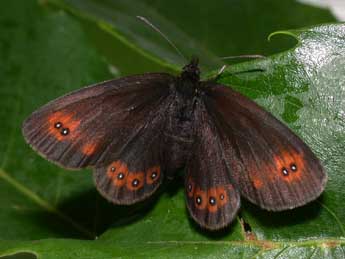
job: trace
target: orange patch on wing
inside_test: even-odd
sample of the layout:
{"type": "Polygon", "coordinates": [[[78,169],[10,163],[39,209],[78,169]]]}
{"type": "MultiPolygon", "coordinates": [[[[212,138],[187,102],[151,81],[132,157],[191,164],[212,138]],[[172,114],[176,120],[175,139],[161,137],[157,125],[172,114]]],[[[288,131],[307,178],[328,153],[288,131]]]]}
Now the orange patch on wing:
{"type": "Polygon", "coordinates": [[[76,136],[75,131],[79,126],[80,124],[80,120],[73,119],[74,115],[75,114],[71,113],[56,112],[51,114],[48,118],[49,127],[48,129],[49,133],[55,137],[56,139],[60,141],[64,139],[74,137],[76,136]],[[63,135],[61,134],[61,130],[67,128],[69,132],[68,133],[67,135],[63,135]],[[61,123],[61,127],[57,128],[55,127],[56,123],[61,123]]]}
{"type": "Polygon", "coordinates": [[[191,177],[189,177],[187,183],[187,193],[188,197],[192,198],[194,193],[195,187],[195,185],[191,177]]]}
{"type": "Polygon", "coordinates": [[[132,190],[130,191],[135,191],[143,187],[144,185],[144,178],[145,180],[144,172],[130,172],[128,175],[127,180],[127,184],[126,182],[127,189],[132,190]],[[136,181],[138,181],[137,185],[135,185],[136,181]]]}
{"type": "Polygon", "coordinates": [[[107,175],[112,181],[115,186],[120,187],[121,187],[126,184],[128,173],[128,168],[126,164],[121,162],[122,161],[117,160],[109,165],[107,169],[107,175]]]}
{"type": "Polygon", "coordinates": [[[297,173],[290,174],[287,176],[283,176],[283,180],[287,182],[291,183],[295,181],[299,181],[300,180],[302,176],[300,172],[295,172],[297,173]]]}
{"type": "Polygon", "coordinates": [[[258,189],[262,188],[263,184],[262,180],[258,178],[252,178],[252,182],[254,187],[256,188],[254,189],[258,189]]]}
{"type": "Polygon", "coordinates": [[[82,148],[82,152],[83,154],[88,156],[92,155],[95,151],[97,146],[97,143],[89,143],[85,144],[82,148]]]}
{"type": "Polygon", "coordinates": [[[194,193],[194,202],[195,206],[199,209],[205,209],[207,206],[208,202],[207,198],[207,194],[206,192],[201,190],[200,188],[196,188],[195,192],[194,193]],[[197,203],[197,199],[198,197],[201,198],[201,203],[199,204],[197,203]]]}
{"type": "Polygon", "coordinates": [[[217,188],[210,188],[207,192],[208,196],[207,201],[207,208],[209,212],[214,213],[218,210],[218,206],[219,200],[220,200],[218,196],[218,192],[217,188]],[[215,204],[213,206],[210,202],[211,197],[212,198],[215,200],[215,204]]]}
{"type": "Polygon", "coordinates": [[[290,183],[296,181],[300,180],[305,167],[305,163],[303,154],[300,154],[296,152],[290,151],[292,152],[285,151],[278,155],[274,156],[273,160],[276,166],[277,173],[281,179],[290,183]],[[294,171],[292,170],[291,166],[296,166],[296,170],[294,171]],[[284,169],[287,170],[286,176],[283,172],[284,169]]]}
{"type": "Polygon", "coordinates": [[[160,166],[156,166],[149,168],[146,172],[146,183],[151,185],[152,184],[159,180],[161,173],[161,171],[160,166]]]}
{"type": "MultiPolygon", "coordinates": [[[[227,204],[228,200],[228,193],[224,187],[220,186],[216,188],[217,192],[217,200],[220,207],[225,206],[223,205],[227,204]]],[[[232,187],[228,189],[230,189],[234,188],[231,186],[232,187]]]]}
{"type": "Polygon", "coordinates": [[[210,188],[207,193],[208,199],[207,197],[208,205],[207,207],[209,212],[214,213],[219,209],[225,205],[228,201],[228,197],[227,192],[225,188],[221,186],[218,187],[210,188]],[[213,206],[210,202],[211,198],[213,198],[215,199],[215,203],[213,206]]]}

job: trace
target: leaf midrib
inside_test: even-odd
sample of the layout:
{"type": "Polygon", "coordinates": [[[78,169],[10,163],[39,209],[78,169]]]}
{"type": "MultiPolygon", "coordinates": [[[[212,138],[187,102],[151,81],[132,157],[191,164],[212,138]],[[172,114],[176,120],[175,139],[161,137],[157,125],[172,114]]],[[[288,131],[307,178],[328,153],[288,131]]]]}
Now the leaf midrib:
{"type": "Polygon", "coordinates": [[[218,241],[188,241],[178,240],[156,241],[150,241],[144,242],[145,244],[152,245],[162,244],[166,245],[171,244],[182,245],[180,244],[191,245],[222,245],[241,246],[245,245],[246,246],[254,246],[263,248],[267,250],[274,249],[287,246],[306,247],[310,246],[329,247],[333,247],[339,245],[345,245],[345,238],[331,238],[329,239],[314,239],[298,241],[284,240],[279,241],[261,240],[242,240],[222,241],[216,240],[218,241]]]}

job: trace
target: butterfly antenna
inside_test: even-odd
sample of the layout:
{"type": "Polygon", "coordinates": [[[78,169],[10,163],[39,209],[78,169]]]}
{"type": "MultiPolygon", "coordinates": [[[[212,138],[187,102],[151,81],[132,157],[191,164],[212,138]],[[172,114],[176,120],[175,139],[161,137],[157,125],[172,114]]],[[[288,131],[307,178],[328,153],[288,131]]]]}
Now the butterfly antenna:
{"type": "MultiPolygon", "coordinates": [[[[220,57],[221,60],[229,59],[246,58],[266,58],[266,57],[262,55],[258,55],[254,54],[255,55],[244,55],[234,56],[220,57]]],[[[231,74],[233,75],[250,72],[263,72],[266,70],[262,69],[253,69],[251,70],[243,71],[232,73],[231,74]]],[[[227,66],[228,65],[223,65],[216,75],[215,80],[217,80],[221,75],[224,71],[227,66]]]]}
{"type": "Polygon", "coordinates": [[[163,33],[153,24],[147,19],[145,17],[141,16],[136,16],[136,17],[150,27],[155,31],[161,35],[176,51],[183,59],[187,61],[186,57],[185,57],[173,43],[174,42],[171,42],[167,36],[163,33]]]}
{"type": "Polygon", "coordinates": [[[218,70],[217,77],[219,77],[221,75],[227,66],[228,65],[223,65],[219,71],[218,70]]]}
{"type": "MultiPolygon", "coordinates": [[[[232,76],[245,73],[260,72],[264,72],[267,70],[259,68],[257,69],[251,69],[243,71],[234,72],[230,72],[229,75],[232,76]]],[[[226,69],[227,65],[223,65],[213,80],[216,81],[218,80],[224,71],[226,69]]]]}

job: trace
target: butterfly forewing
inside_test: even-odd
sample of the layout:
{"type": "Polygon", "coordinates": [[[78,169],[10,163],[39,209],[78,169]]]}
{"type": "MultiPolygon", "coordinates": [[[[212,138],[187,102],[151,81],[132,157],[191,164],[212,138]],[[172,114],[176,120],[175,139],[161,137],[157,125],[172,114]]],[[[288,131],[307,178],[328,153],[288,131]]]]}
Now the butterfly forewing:
{"type": "Polygon", "coordinates": [[[277,211],[301,206],[317,198],[324,189],[327,178],[326,174],[317,158],[306,144],[287,127],[252,101],[229,88],[219,85],[211,85],[205,82],[206,86],[205,102],[208,110],[220,131],[221,141],[225,161],[230,169],[230,174],[242,196],[263,208],[277,211]]]}
{"type": "Polygon", "coordinates": [[[23,124],[23,134],[28,143],[44,157],[64,167],[71,168],[80,168],[110,162],[115,153],[124,147],[127,143],[147,122],[149,115],[159,111],[169,92],[169,86],[172,76],[165,74],[145,74],[147,75],[133,76],[109,81],[82,89],[53,101],[44,106],[32,114],[23,124]]]}
{"type": "Polygon", "coordinates": [[[187,173],[185,179],[185,189],[187,202],[187,206],[191,215],[195,220],[199,224],[203,227],[212,230],[220,229],[228,225],[234,218],[239,208],[240,202],[239,194],[232,183],[228,168],[222,156],[221,141],[218,131],[206,110],[204,109],[203,104],[199,104],[195,112],[196,133],[194,142],[193,155],[187,166],[187,173]]]}

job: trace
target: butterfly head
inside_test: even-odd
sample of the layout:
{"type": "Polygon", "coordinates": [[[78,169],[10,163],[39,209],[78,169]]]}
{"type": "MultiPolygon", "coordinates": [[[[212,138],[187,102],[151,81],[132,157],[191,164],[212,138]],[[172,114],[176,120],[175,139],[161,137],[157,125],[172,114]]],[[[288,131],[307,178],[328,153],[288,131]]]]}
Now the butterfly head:
{"type": "Polygon", "coordinates": [[[184,80],[189,80],[195,82],[199,82],[200,78],[200,70],[198,66],[199,61],[197,57],[193,57],[190,63],[183,67],[182,73],[181,74],[181,78],[184,80]]]}

